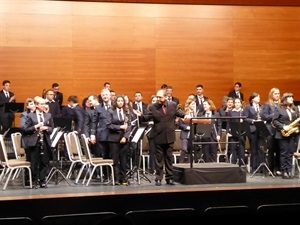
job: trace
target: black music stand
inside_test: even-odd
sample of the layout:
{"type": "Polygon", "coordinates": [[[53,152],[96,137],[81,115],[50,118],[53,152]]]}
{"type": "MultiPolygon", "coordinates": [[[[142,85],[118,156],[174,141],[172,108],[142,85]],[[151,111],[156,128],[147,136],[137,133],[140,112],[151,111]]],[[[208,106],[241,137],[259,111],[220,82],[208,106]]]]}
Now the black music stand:
{"type": "Polygon", "coordinates": [[[53,118],[54,126],[54,127],[58,127],[67,132],[71,132],[72,130],[72,118],[66,117],[55,117],[53,118]]]}
{"type": "Polygon", "coordinates": [[[6,102],[8,103],[4,103],[4,112],[7,113],[12,113],[14,114],[13,121],[13,125],[15,128],[15,113],[19,112],[23,112],[24,110],[24,103],[6,102]]]}
{"type": "MultiPolygon", "coordinates": [[[[241,144],[241,140],[242,136],[245,137],[245,141],[246,141],[246,137],[250,138],[251,137],[251,133],[249,125],[249,123],[245,121],[243,122],[229,121],[231,133],[233,137],[238,138],[238,142],[237,142],[239,145],[238,158],[239,166],[241,166],[242,161],[245,166],[245,163],[243,159],[241,159],[240,152],[241,144]]],[[[235,141],[234,143],[236,143],[235,141]]]]}
{"type": "MultiPolygon", "coordinates": [[[[191,140],[192,140],[191,146],[189,146],[190,167],[191,169],[193,166],[192,149],[194,149],[194,146],[197,145],[199,146],[199,155],[200,155],[199,158],[198,162],[204,162],[201,155],[202,153],[202,144],[206,143],[208,142],[202,142],[203,137],[204,138],[207,138],[211,136],[212,128],[212,124],[198,123],[200,124],[192,124],[191,128],[190,139],[191,140]]],[[[194,150],[194,153],[196,156],[195,152],[194,150]]]]}
{"type": "Polygon", "coordinates": [[[63,135],[64,131],[62,130],[61,130],[57,132],[56,133],[53,139],[51,146],[51,148],[53,156],[53,166],[50,171],[46,179],[46,185],[48,184],[54,175],[56,175],[55,178],[55,182],[56,186],[59,182],[58,181],[58,175],[61,175],[62,178],[71,186],[71,185],[64,174],[63,173],[59,168],[58,163],[59,165],[58,159],[59,161],[58,155],[58,153],[56,157],[55,152],[56,151],[58,152],[57,146],[59,141],[63,135]]]}
{"type": "Polygon", "coordinates": [[[265,121],[255,121],[254,124],[256,128],[256,132],[259,132],[260,137],[264,138],[264,145],[260,146],[260,150],[263,151],[263,162],[261,163],[260,164],[256,170],[252,173],[251,177],[253,177],[260,168],[263,167],[263,169],[267,169],[267,170],[272,177],[275,178],[274,174],[273,173],[269,168],[266,162],[267,148],[267,136],[271,135],[264,122],[265,121]]]}
{"type": "Polygon", "coordinates": [[[140,178],[142,178],[151,183],[151,180],[145,175],[145,171],[141,170],[140,167],[141,159],[140,152],[142,149],[142,140],[145,134],[146,127],[139,127],[134,134],[132,139],[131,142],[134,143],[135,153],[135,164],[131,170],[126,173],[126,178],[130,177],[134,178],[134,174],[136,174],[138,184],[140,184],[140,178]]]}

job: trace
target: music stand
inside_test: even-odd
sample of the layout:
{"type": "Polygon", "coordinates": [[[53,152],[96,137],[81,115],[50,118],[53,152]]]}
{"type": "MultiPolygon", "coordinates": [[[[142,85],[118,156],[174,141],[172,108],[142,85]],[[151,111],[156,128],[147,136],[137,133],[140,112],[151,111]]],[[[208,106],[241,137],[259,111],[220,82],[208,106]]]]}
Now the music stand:
{"type": "Polygon", "coordinates": [[[64,174],[63,173],[58,167],[58,154],[56,158],[55,153],[55,151],[59,151],[56,148],[57,145],[64,132],[65,131],[61,130],[57,132],[56,133],[51,144],[51,148],[53,156],[53,166],[50,171],[46,179],[46,186],[55,174],[55,183],[57,186],[58,182],[58,175],[61,175],[64,180],[71,186],[71,185],[64,174]]]}
{"type": "MultiPolygon", "coordinates": [[[[200,157],[199,162],[203,161],[204,163],[203,159],[201,159],[202,148],[202,144],[208,142],[202,142],[203,137],[204,138],[207,138],[211,136],[212,128],[212,124],[202,123],[199,123],[195,124],[191,124],[193,125],[189,127],[191,127],[190,140],[192,140],[191,146],[189,148],[190,166],[191,169],[193,166],[192,150],[194,146],[195,145],[197,144],[198,145],[200,149],[199,150],[200,157]]],[[[192,120],[191,121],[192,123],[192,120]]]]}
{"type": "Polygon", "coordinates": [[[263,157],[263,161],[253,173],[250,177],[253,177],[260,168],[263,167],[263,169],[267,169],[267,170],[272,177],[275,178],[274,174],[273,173],[269,168],[266,162],[266,157],[267,149],[266,144],[267,146],[267,139],[266,137],[271,134],[270,133],[265,124],[264,121],[254,121],[254,124],[256,128],[256,132],[259,132],[259,135],[265,140],[264,145],[260,146],[260,150],[263,151],[264,156],[263,157]]]}
{"type": "Polygon", "coordinates": [[[4,103],[4,112],[7,113],[13,113],[14,115],[13,122],[15,128],[15,113],[19,112],[23,112],[24,110],[24,103],[9,102],[5,102],[7,103],[4,103]]]}
{"type": "Polygon", "coordinates": [[[66,117],[55,117],[53,118],[54,126],[55,127],[59,127],[63,130],[67,132],[71,132],[72,130],[72,118],[66,117]]]}
{"type": "Polygon", "coordinates": [[[137,176],[137,180],[139,185],[140,183],[140,178],[142,178],[150,182],[151,184],[151,180],[147,177],[146,178],[145,172],[140,169],[141,158],[140,154],[138,150],[142,151],[142,140],[144,136],[146,128],[147,127],[139,127],[135,132],[131,141],[133,143],[135,143],[135,164],[131,170],[126,173],[126,177],[133,177],[135,173],[137,176]],[[139,173],[142,172],[142,174],[139,173]],[[137,161],[138,159],[138,163],[137,161]]]}
{"type": "Polygon", "coordinates": [[[240,154],[241,142],[241,138],[242,136],[250,138],[251,137],[251,133],[249,125],[249,123],[245,121],[243,122],[229,121],[231,133],[233,137],[237,137],[238,138],[238,142],[232,142],[234,143],[238,143],[239,145],[238,158],[239,166],[241,166],[241,163],[242,161],[245,166],[245,163],[243,159],[242,160],[240,154]]]}

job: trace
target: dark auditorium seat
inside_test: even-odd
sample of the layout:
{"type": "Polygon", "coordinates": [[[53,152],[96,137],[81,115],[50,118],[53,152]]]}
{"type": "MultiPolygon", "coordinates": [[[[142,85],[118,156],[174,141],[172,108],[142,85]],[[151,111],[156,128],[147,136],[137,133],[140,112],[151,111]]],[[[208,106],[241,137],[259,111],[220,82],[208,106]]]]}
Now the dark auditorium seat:
{"type": "Polygon", "coordinates": [[[95,213],[84,213],[72,214],[54,215],[44,216],[41,220],[39,224],[40,225],[91,225],[98,225],[103,221],[113,217],[117,217],[117,214],[113,212],[97,212],[95,213]]]}
{"type": "Polygon", "coordinates": [[[240,205],[235,205],[233,206],[223,206],[213,207],[209,207],[204,210],[204,216],[222,216],[227,215],[231,216],[242,215],[248,215],[253,213],[249,208],[248,206],[240,205]]]}
{"type": "Polygon", "coordinates": [[[280,215],[280,217],[285,216],[289,216],[289,217],[298,213],[300,213],[300,203],[287,203],[283,204],[268,204],[260,205],[257,209],[257,215],[262,216],[280,215]]]}
{"type": "Polygon", "coordinates": [[[146,210],[142,210],[130,211],[125,214],[129,218],[133,225],[143,225],[164,224],[182,224],[180,223],[186,224],[191,223],[198,219],[198,215],[195,209],[191,208],[173,208],[169,209],[160,209],[146,210]]]}
{"type": "Polygon", "coordinates": [[[28,217],[10,217],[6,218],[0,218],[0,224],[3,225],[32,225],[34,224],[32,220],[28,217]]]}

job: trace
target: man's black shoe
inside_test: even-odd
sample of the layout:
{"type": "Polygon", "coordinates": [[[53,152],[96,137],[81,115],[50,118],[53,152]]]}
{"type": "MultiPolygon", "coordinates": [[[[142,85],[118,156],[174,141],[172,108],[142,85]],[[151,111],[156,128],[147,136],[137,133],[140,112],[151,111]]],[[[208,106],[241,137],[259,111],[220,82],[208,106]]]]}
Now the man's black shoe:
{"type": "Polygon", "coordinates": [[[154,181],[156,182],[155,185],[157,186],[161,186],[161,181],[159,180],[154,181]]]}
{"type": "Polygon", "coordinates": [[[174,181],[171,179],[167,180],[166,179],[166,183],[169,185],[175,185],[174,181]]]}

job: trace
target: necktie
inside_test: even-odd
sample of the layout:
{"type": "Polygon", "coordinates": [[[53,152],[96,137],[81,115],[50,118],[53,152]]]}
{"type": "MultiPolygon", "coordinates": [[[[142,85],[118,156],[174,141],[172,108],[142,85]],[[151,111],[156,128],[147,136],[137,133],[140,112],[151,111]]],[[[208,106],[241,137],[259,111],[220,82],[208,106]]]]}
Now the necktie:
{"type": "Polygon", "coordinates": [[[209,117],[210,115],[210,113],[206,113],[206,117],[209,117]]]}
{"type": "Polygon", "coordinates": [[[166,113],[166,109],[164,104],[162,104],[162,110],[165,115],[166,113]]]}
{"type": "Polygon", "coordinates": [[[39,113],[39,121],[42,122],[43,122],[43,120],[42,113],[39,113]]]}
{"type": "Polygon", "coordinates": [[[123,121],[122,111],[123,110],[119,109],[119,120],[122,121],[123,121]]]}
{"type": "Polygon", "coordinates": [[[168,97],[168,101],[172,101],[172,98],[170,97],[168,97]]]}
{"type": "Polygon", "coordinates": [[[105,104],[105,109],[108,110],[109,109],[109,105],[107,104],[105,104]]]}
{"type": "Polygon", "coordinates": [[[9,93],[7,91],[5,94],[8,99],[9,97],[9,93]]]}

